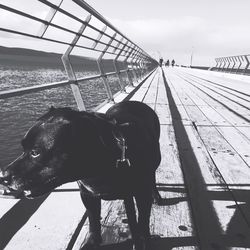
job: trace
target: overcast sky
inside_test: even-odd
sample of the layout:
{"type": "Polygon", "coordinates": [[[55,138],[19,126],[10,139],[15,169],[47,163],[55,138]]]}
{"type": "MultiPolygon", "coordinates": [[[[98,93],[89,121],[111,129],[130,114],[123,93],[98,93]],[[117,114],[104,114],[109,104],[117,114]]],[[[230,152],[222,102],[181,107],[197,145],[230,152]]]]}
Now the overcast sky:
{"type": "Polygon", "coordinates": [[[88,0],[89,3],[98,10],[133,40],[139,44],[149,52],[155,55],[159,53],[165,58],[174,58],[180,63],[189,63],[191,54],[193,49],[193,64],[213,64],[215,57],[227,55],[250,54],[250,0],[128,0],[124,1],[114,0],[88,0]]]}
{"type": "MultiPolygon", "coordinates": [[[[132,40],[153,56],[158,59],[160,54],[165,59],[175,59],[178,64],[189,64],[192,51],[193,51],[193,64],[198,65],[214,65],[214,58],[217,57],[231,55],[250,54],[250,0],[122,0],[87,0],[87,2],[132,40]]],[[[21,10],[25,8],[25,3],[31,13],[35,13],[39,16],[44,16],[47,12],[35,4],[39,1],[31,0],[0,0],[0,3],[18,6],[21,10]]],[[[8,27],[12,25],[19,25],[28,30],[33,28],[29,24],[22,23],[14,17],[0,11],[0,26],[5,23],[8,27]]],[[[16,46],[18,40],[12,41],[6,35],[0,33],[0,45],[16,46]]],[[[23,43],[24,46],[30,47],[30,43],[23,43]]],[[[61,46],[58,46],[54,48],[56,50],[61,46]]],[[[50,0],[55,2],[60,0],[50,0]]]]}

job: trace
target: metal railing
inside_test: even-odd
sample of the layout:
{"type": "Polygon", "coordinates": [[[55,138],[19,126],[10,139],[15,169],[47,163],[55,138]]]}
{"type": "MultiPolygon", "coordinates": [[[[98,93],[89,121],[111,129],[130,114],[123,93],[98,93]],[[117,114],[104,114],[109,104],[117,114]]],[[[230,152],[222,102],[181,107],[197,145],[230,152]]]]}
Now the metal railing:
{"type": "Polygon", "coordinates": [[[214,68],[212,69],[215,71],[225,72],[239,74],[250,74],[249,65],[250,67],[250,55],[240,55],[236,56],[231,56],[225,57],[215,58],[216,64],[214,68]]]}
{"type": "MultiPolygon", "coordinates": [[[[19,96],[44,90],[63,86],[70,85],[79,110],[85,110],[85,104],[80,92],[79,85],[86,81],[101,78],[105,87],[108,101],[113,101],[114,97],[109,84],[107,77],[113,75],[118,77],[119,87],[121,92],[125,92],[126,83],[120,74],[125,74],[128,80],[129,85],[133,86],[133,77],[136,81],[140,80],[158,66],[157,61],[118,30],[100,14],[83,0],[60,0],[56,1],[38,0],[32,0],[32,5],[35,1],[39,8],[43,9],[48,14],[43,17],[39,15],[32,14],[28,7],[26,8],[17,7],[9,1],[7,5],[0,4],[1,13],[8,14],[15,17],[8,20],[7,27],[0,23],[0,31],[11,36],[23,37],[40,40],[50,43],[67,46],[61,57],[68,79],[64,81],[55,82],[9,90],[0,91],[0,99],[11,98],[9,97],[19,96]],[[76,75],[70,59],[72,51],[76,49],[82,51],[94,52],[99,54],[96,60],[99,70],[99,74],[91,76],[78,78],[76,75]],[[103,65],[104,59],[107,55],[111,56],[113,61],[114,72],[105,72],[103,65]],[[28,23],[28,28],[20,29],[13,20],[17,19],[28,23]],[[68,26],[65,21],[57,22],[60,18],[63,20],[68,19],[68,26]],[[72,28],[67,27],[72,23],[72,28]]],[[[26,0],[24,5],[31,1],[26,0]]]]}

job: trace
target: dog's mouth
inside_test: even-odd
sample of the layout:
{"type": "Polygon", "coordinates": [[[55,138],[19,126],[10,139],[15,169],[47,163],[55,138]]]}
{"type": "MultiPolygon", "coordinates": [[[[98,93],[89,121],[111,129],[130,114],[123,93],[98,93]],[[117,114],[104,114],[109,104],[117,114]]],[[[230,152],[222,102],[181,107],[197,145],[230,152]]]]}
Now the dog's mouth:
{"type": "Polygon", "coordinates": [[[44,182],[43,184],[33,187],[32,188],[23,190],[23,196],[26,198],[34,198],[42,196],[47,194],[54,190],[54,189],[62,184],[63,184],[61,179],[60,178],[56,176],[57,177],[53,177],[44,182]]]}
{"type": "Polygon", "coordinates": [[[43,184],[29,188],[20,189],[15,189],[11,187],[7,186],[0,185],[0,198],[14,199],[31,198],[35,198],[46,194],[51,192],[53,189],[62,184],[61,179],[57,177],[53,177],[51,178],[43,183],[43,184]]]}
{"type": "Polygon", "coordinates": [[[23,191],[21,190],[16,190],[10,187],[5,186],[1,185],[0,186],[0,198],[17,199],[21,198],[25,195],[23,195],[23,191]]]}

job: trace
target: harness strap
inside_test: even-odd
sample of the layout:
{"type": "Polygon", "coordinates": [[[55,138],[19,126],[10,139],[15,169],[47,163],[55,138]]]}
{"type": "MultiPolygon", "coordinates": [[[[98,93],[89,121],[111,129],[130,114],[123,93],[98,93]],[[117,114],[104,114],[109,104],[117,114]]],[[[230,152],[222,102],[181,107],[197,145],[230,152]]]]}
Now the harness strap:
{"type": "MultiPolygon", "coordinates": [[[[117,120],[114,118],[110,120],[108,120],[108,123],[110,123],[113,137],[115,139],[117,147],[121,150],[121,157],[116,160],[116,166],[117,168],[124,167],[129,167],[131,166],[130,162],[128,158],[126,158],[126,149],[127,151],[126,139],[120,130],[119,127],[125,127],[130,125],[130,123],[128,123],[118,124],[117,120]]],[[[107,148],[109,147],[105,141],[105,136],[103,136],[100,130],[97,125],[98,124],[95,124],[99,132],[99,137],[103,145],[107,148]]],[[[94,117],[95,117],[98,119],[102,119],[106,121],[107,121],[105,115],[94,113],[93,112],[94,117]]]]}

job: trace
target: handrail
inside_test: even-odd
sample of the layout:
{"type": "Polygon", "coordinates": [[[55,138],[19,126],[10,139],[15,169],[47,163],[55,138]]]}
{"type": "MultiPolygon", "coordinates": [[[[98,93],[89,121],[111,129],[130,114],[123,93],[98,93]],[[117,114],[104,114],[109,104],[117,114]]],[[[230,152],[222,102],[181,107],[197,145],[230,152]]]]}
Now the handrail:
{"type": "MultiPolygon", "coordinates": [[[[48,8],[48,12],[45,18],[38,17],[25,10],[21,10],[8,4],[0,4],[0,9],[6,13],[12,13],[22,20],[27,20],[31,23],[31,27],[35,27],[38,23],[41,29],[32,32],[18,29],[14,23],[7,27],[0,23],[0,31],[18,36],[27,37],[68,46],[62,57],[62,61],[66,72],[68,76],[68,80],[59,82],[55,82],[16,89],[0,91],[0,99],[11,98],[9,97],[19,96],[47,89],[56,88],[67,85],[70,85],[79,110],[86,110],[84,102],[80,92],[79,85],[84,81],[101,78],[104,84],[107,94],[108,101],[113,101],[113,95],[108,82],[107,77],[113,75],[118,77],[120,91],[124,93],[126,84],[121,76],[122,72],[126,74],[129,84],[133,87],[132,73],[136,81],[140,80],[154,68],[158,65],[157,61],[146,52],[128,38],[86,2],[82,0],[62,0],[55,4],[47,0],[35,0],[38,5],[48,8]],[[94,51],[100,53],[99,57],[96,60],[100,74],[81,78],[77,78],[69,58],[74,48],[83,49],[89,51],[94,51]],[[59,13],[73,22],[77,22],[80,27],[77,31],[72,28],[65,27],[63,23],[53,23],[59,13]],[[112,56],[115,72],[105,72],[103,66],[103,59],[106,54],[112,56]],[[68,3],[75,5],[74,6],[80,14],[82,9],[89,14],[85,19],[82,18],[81,14],[77,15],[71,12],[68,3]],[[63,34],[55,37],[48,32],[50,27],[56,30],[59,34],[63,34]],[[97,19],[103,26],[103,28],[98,28],[92,19],[97,19]],[[71,42],[65,40],[63,33],[72,36],[71,42]],[[90,42],[90,45],[79,43],[80,38],[81,41],[90,42]],[[125,67],[122,69],[118,69],[121,64],[125,67]],[[86,28],[91,31],[87,35],[86,28]],[[105,46],[101,50],[99,46],[105,46]],[[99,35],[96,37],[96,32],[99,35]]],[[[10,22],[13,20],[7,20],[10,22]]]]}
{"type": "Polygon", "coordinates": [[[248,55],[243,55],[231,56],[215,58],[216,65],[215,66],[212,70],[222,72],[232,73],[239,74],[250,74],[249,65],[250,67],[250,54],[246,54],[248,55]]]}

